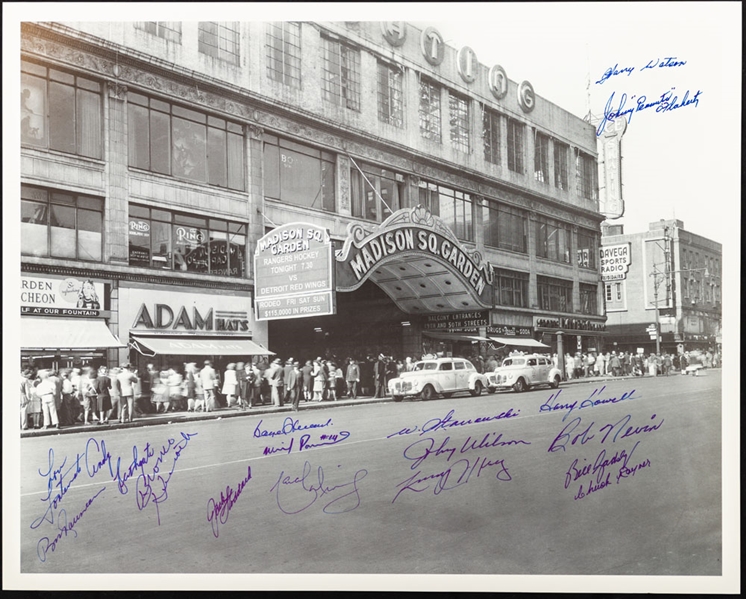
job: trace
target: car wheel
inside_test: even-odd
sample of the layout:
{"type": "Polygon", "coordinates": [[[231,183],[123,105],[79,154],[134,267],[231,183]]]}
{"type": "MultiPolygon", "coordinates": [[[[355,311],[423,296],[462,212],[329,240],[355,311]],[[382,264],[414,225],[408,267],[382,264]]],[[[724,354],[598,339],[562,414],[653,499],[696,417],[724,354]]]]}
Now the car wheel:
{"type": "Polygon", "coordinates": [[[483,389],[483,385],[480,381],[476,381],[473,390],[469,390],[472,396],[477,396],[481,395],[483,389]]]}
{"type": "Polygon", "coordinates": [[[435,398],[436,394],[435,390],[432,385],[427,384],[421,393],[421,399],[427,401],[435,398]]]}
{"type": "Polygon", "coordinates": [[[553,380],[551,384],[550,382],[551,388],[555,389],[559,387],[560,383],[560,377],[557,375],[556,374],[553,380]]]}
{"type": "Polygon", "coordinates": [[[399,395],[394,395],[393,397],[393,401],[396,402],[400,402],[403,400],[403,396],[399,395]]]}
{"type": "Polygon", "coordinates": [[[519,378],[516,382],[513,387],[516,392],[520,393],[526,390],[526,386],[525,382],[523,378],[519,378]]]}

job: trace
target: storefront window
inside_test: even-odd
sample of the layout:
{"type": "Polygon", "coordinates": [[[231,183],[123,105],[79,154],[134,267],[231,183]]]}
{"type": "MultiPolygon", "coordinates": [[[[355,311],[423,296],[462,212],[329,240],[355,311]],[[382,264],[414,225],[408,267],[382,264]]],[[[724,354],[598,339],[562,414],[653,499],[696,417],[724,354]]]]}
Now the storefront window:
{"type": "Polygon", "coordinates": [[[132,204],[129,209],[129,262],[131,266],[148,267],[233,277],[246,277],[246,228],[245,224],[149,208],[132,204]]]}
{"type": "Polygon", "coordinates": [[[503,306],[524,307],[528,307],[528,288],[529,274],[501,269],[495,269],[495,304],[503,306]]]}
{"type": "Polygon", "coordinates": [[[570,263],[570,233],[568,225],[539,215],[536,220],[536,246],[537,256],[543,258],[558,262],[570,263]]]}
{"type": "Polygon", "coordinates": [[[101,84],[93,80],[21,60],[21,143],[28,145],[98,159],[102,158],[102,107],[101,84]]]}
{"type": "Polygon", "coordinates": [[[335,156],[331,153],[319,150],[309,146],[265,134],[264,155],[265,177],[265,197],[280,200],[291,204],[333,212],[335,208],[335,156]]]}
{"type": "Polygon", "coordinates": [[[537,287],[540,303],[540,309],[549,311],[564,312],[572,312],[572,282],[553,278],[539,276],[537,279],[537,287]]]}
{"type": "Polygon", "coordinates": [[[525,211],[495,202],[487,201],[483,205],[483,211],[484,241],[485,245],[518,252],[527,253],[527,235],[528,219],[525,211]]]}
{"type": "Polygon", "coordinates": [[[129,165],[136,168],[241,191],[245,190],[244,177],[244,142],[243,129],[241,125],[134,93],[128,92],[129,165]]]}
{"type": "Polygon", "coordinates": [[[466,241],[474,241],[473,218],[473,203],[470,195],[465,193],[432,183],[421,181],[419,187],[419,203],[427,207],[433,215],[439,216],[452,231],[458,239],[466,241]]]}
{"type": "Polygon", "coordinates": [[[577,236],[578,244],[578,248],[577,252],[578,256],[578,265],[582,268],[596,269],[596,257],[598,253],[597,246],[597,235],[591,231],[585,230],[579,230],[577,236]]]}
{"type": "Polygon", "coordinates": [[[359,163],[351,166],[351,187],[352,215],[376,222],[382,222],[401,207],[401,199],[403,195],[403,177],[391,171],[370,165],[359,163]]]}
{"type": "Polygon", "coordinates": [[[597,291],[595,286],[580,284],[580,312],[589,315],[595,315],[598,313],[597,308],[597,291]]]}
{"type": "Polygon", "coordinates": [[[31,186],[21,185],[21,252],[25,255],[58,257],[94,261],[102,261],[103,199],[94,197],[53,191],[31,186]]]}

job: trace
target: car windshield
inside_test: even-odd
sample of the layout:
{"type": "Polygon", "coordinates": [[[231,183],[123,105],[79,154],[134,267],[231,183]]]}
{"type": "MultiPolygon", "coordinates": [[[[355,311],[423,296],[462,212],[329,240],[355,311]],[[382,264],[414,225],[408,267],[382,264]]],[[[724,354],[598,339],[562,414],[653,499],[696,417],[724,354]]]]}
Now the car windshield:
{"type": "Polygon", "coordinates": [[[523,358],[508,358],[503,361],[502,367],[512,366],[521,366],[525,365],[525,359],[523,358]]]}
{"type": "Polygon", "coordinates": [[[436,370],[439,365],[435,362],[419,362],[414,365],[413,371],[431,370],[436,370]]]}

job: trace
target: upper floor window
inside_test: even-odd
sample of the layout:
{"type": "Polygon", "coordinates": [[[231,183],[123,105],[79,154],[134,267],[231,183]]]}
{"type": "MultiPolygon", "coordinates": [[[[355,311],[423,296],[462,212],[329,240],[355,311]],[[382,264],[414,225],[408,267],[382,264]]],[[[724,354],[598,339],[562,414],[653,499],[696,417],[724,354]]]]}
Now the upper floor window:
{"type": "Polygon", "coordinates": [[[578,247],[577,251],[578,265],[583,268],[596,269],[596,258],[598,253],[597,244],[597,236],[594,232],[587,230],[579,229],[577,236],[578,247]]]}
{"type": "Polygon", "coordinates": [[[26,255],[65,258],[93,261],[102,261],[103,224],[104,198],[45,189],[21,184],[21,254],[26,255]]]}
{"type": "Polygon", "coordinates": [[[549,172],[548,168],[549,158],[549,137],[537,131],[535,135],[534,162],[534,176],[536,180],[545,183],[549,183],[549,172]]]}
{"type": "Polygon", "coordinates": [[[500,127],[501,117],[499,114],[489,111],[485,109],[483,113],[483,131],[484,159],[488,162],[499,165],[501,158],[501,125],[500,127]]]}
{"type": "Polygon", "coordinates": [[[419,203],[428,207],[432,214],[439,216],[458,238],[465,241],[474,241],[473,212],[473,203],[470,195],[465,193],[432,183],[421,181],[419,185],[419,203]]]}
{"type": "Polygon", "coordinates": [[[162,38],[180,44],[182,37],[182,22],[135,22],[135,27],[162,38]]]}
{"type": "Polygon", "coordinates": [[[26,61],[21,61],[21,140],[22,144],[98,159],[102,159],[102,105],[101,84],[88,78],[78,76],[53,68],[49,68],[26,61]]]}
{"type": "Polygon", "coordinates": [[[239,22],[199,22],[198,45],[199,52],[225,61],[238,66],[240,60],[239,33],[239,22]]]}
{"type": "Polygon", "coordinates": [[[580,312],[589,315],[598,315],[597,306],[597,291],[596,286],[590,285],[580,284],[580,312]]]}
{"type": "Polygon", "coordinates": [[[360,72],[360,55],[359,51],[337,41],[322,37],[323,57],[323,93],[325,100],[335,105],[342,106],[351,110],[360,111],[360,87],[361,83],[360,72]]]}
{"type": "Polygon", "coordinates": [[[538,216],[535,222],[536,240],[536,248],[537,256],[543,258],[559,262],[570,263],[570,233],[568,225],[543,216],[538,216]]]}
{"type": "Polygon", "coordinates": [[[593,200],[598,200],[598,176],[596,160],[589,155],[582,152],[578,151],[576,159],[576,174],[579,184],[579,192],[582,197],[593,200]]]}
{"type": "Polygon", "coordinates": [[[449,91],[450,127],[451,146],[458,151],[465,153],[470,153],[470,128],[469,124],[470,120],[469,104],[468,99],[449,91]]]}
{"type": "Polygon", "coordinates": [[[568,158],[569,146],[560,142],[555,140],[553,144],[554,154],[554,183],[556,188],[563,190],[568,190],[568,158]]]}
{"type": "Polygon", "coordinates": [[[399,128],[403,128],[404,124],[403,79],[403,71],[398,67],[389,65],[382,62],[378,62],[378,116],[379,120],[399,128]]]}
{"type": "Polygon", "coordinates": [[[266,41],[267,63],[267,74],[271,79],[293,87],[300,88],[301,82],[301,67],[300,24],[291,22],[271,22],[267,24],[266,41]]]}
{"type": "Polygon", "coordinates": [[[540,305],[541,310],[565,312],[572,312],[572,282],[568,281],[541,276],[537,276],[537,287],[540,305]]]}
{"type": "Polygon", "coordinates": [[[283,201],[291,204],[335,212],[335,156],[328,152],[271,135],[264,134],[264,171],[265,184],[264,191],[266,197],[283,201]]]}
{"type": "Polygon", "coordinates": [[[483,205],[483,225],[485,245],[523,253],[527,252],[527,237],[528,219],[525,211],[495,202],[485,201],[483,205]]]}
{"type": "Polygon", "coordinates": [[[529,274],[501,269],[494,269],[495,304],[503,306],[524,307],[528,307],[528,292],[529,274]]]}
{"type": "Polygon", "coordinates": [[[508,168],[512,171],[520,174],[524,173],[524,124],[514,119],[508,118],[508,168]]]}
{"type": "Polygon", "coordinates": [[[242,126],[229,121],[138,94],[128,92],[129,166],[237,190],[244,190],[244,139],[242,126]]]}
{"type": "Polygon", "coordinates": [[[439,143],[441,142],[441,88],[433,83],[423,78],[420,82],[419,114],[420,132],[423,137],[439,143]]]}
{"type": "Polygon", "coordinates": [[[625,281],[619,281],[617,282],[604,283],[605,293],[605,302],[607,311],[616,310],[625,310],[625,281]]]}
{"type": "Polygon", "coordinates": [[[404,180],[403,176],[380,167],[358,163],[360,171],[354,164],[351,169],[351,191],[352,215],[373,221],[382,222],[401,207],[401,201],[404,191],[404,180]]]}
{"type": "Polygon", "coordinates": [[[246,277],[246,224],[240,223],[138,205],[129,204],[129,265],[234,277],[246,277]]]}

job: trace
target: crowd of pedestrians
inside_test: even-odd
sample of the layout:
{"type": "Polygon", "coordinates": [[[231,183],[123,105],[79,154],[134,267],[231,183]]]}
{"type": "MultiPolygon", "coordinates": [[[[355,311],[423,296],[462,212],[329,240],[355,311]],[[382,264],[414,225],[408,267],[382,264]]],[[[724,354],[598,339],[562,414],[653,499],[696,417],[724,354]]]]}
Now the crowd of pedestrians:
{"type": "MultiPolygon", "coordinates": [[[[150,363],[145,372],[139,373],[126,363],[117,368],[73,368],[58,371],[28,367],[21,372],[21,429],[85,425],[104,425],[114,420],[124,423],[146,414],[174,412],[209,412],[225,408],[244,410],[267,405],[281,406],[290,405],[296,412],[302,402],[320,402],[369,396],[380,398],[388,395],[388,381],[413,368],[416,361],[410,357],[400,360],[381,354],[360,360],[317,357],[313,360],[247,358],[245,362],[228,363],[224,369],[217,370],[211,361],[184,363],[181,368],[171,367],[159,371],[150,363]]],[[[700,352],[636,354],[629,352],[571,352],[564,356],[565,378],[569,380],[595,376],[666,376],[699,368],[719,367],[721,358],[718,352],[700,352]]],[[[522,353],[514,352],[483,357],[477,353],[469,357],[479,372],[495,371],[506,356],[522,353]]],[[[558,354],[553,354],[554,365],[558,367],[558,354]]]]}

